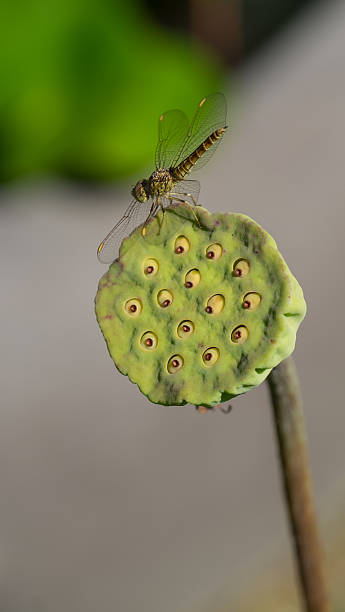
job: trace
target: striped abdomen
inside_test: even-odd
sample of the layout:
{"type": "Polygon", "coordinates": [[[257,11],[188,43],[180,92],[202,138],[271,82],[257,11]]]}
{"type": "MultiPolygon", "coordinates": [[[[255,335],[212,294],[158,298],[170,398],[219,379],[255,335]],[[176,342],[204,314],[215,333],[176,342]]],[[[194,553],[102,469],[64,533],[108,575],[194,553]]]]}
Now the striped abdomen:
{"type": "Polygon", "coordinates": [[[185,176],[197,162],[215,142],[221,138],[226,130],[226,127],[223,127],[212,132],[197,148],[193,153],[192,153],[177,166],[171,169],[171,173],[173,177],[176,181],[182,180],[185,176]]]}

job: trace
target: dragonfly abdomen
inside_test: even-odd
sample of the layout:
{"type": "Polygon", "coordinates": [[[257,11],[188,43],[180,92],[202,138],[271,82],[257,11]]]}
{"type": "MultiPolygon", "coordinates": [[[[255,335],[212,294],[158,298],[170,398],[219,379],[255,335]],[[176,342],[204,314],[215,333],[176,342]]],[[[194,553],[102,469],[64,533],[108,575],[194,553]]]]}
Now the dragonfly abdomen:
{"type": "Polygon", "coordinates": [[[221,138],[226,130],[226,127],[223,127],[214,131],[197,147],[193,153],[192,153],[177,166],[171,169],[171,174],[175,180],[182,180],[185,176],[202,156],[215,142],[221,138]]]}

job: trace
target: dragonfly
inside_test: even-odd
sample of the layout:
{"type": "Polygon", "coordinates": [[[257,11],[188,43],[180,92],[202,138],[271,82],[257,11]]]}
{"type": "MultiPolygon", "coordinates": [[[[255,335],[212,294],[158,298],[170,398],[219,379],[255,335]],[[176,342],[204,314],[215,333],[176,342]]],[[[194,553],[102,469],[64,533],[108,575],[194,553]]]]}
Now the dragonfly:
{"type": "Polygon", "coordinates": [[[175,109],[167,111],[159,117],[158,128],[158,141],[155,154],[155,169],[148,179],[140,179],[131,190],[132,200],[122,217],[99,245],[97,251],[97,257],[101,263],[111,263],[117,256],[119,247],[124,237],[129,234],[137,227],[142,225],[141,235],[145,237],[147,223],[161,210],[163,223],[165,209],[175,202],[181,202],[191,207],[194,216],[198,223],[198,218],[194,211],[194,206],[197,206],[200,189],[200,183],[196,180],[188,180],[184,178],[196,170],[200,170],[209,160],[215,151],[227,128],[226,121],[226,101],[223,93],[217,92],[203,98],[198,106],[191,123],[183,111],[175,109]]]}

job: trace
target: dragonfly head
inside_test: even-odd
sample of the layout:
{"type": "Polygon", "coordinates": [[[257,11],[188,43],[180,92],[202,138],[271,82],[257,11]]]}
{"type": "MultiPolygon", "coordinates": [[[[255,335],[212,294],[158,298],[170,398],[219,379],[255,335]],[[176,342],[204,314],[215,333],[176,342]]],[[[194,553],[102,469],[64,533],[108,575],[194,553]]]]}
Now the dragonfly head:
{"type": "Polygon", "coordinates": [[[136,183],[131,192],[133,196],[136,200],[140,202],[144,202],[148,200],[149,196],[148,187],[149,187],[148,182],[146,179],[142,179],[136,183]]]}

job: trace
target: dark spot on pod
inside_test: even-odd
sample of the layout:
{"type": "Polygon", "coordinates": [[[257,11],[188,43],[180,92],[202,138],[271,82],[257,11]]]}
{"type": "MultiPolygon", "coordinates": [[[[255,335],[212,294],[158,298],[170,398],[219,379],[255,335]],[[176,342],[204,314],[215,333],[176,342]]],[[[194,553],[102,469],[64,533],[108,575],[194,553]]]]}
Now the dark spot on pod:
{"type": "Polygon", "coordinates": [[[187,288],[191,288],[193,287],[193,283],[190,281],[186,281],[185,283],[185,287],[187,288]]]}
{"type": "Polygon", "coordinates": [[[190,326],[185,324],[185,325],[182,326],[183,331],[185,332],[189,332],[190,330],[190,326]]]}
{"type": "Polygon", "coordinates": [[[175,359],[173,359],[172,362],[172,366],[175,368],[177,368],[179,364],[179,361],[175,359]]]}
{"type": "Polygon", "coordinates": [[[243,303],[243,308],[248,309],[250,308],[251,304],[249,300],[245,300],[243,303]]]}
{"type": "Polygon", "coordinates": [[[148,274],[152,274],[153,270],[154,270],[153,266],[148,266],[146,269],[146,273],[148,274]]]}
{"type": "Polygon", "coordinates": [[[162,306],[164,307],[168,307],[170,305],[171,301],[168,299],[167,299],[163,301],[162,306]]]}
{"type": "Polygon", "coordinates": [[[210,306],[206,306],[205,311],[209,314],[211,314],[213,312],[213,308],[210,306]]]}
{"type": "Polygon", "coordinates": [[[242,276],[242,271],[239,269],[235,269],[234,271],[234,275],[238,277],[242,276]]]}
{"type": "Polygon", "coordinates": [[[153,341],[152,338],[147,338],[145,341],[146,346],[151,347],[153,345],[153,341]]]}
{"type": "Polygon", "coordinates": [[[208,251],[207,254],[207,258],[212,259],[214,258],[215,254],[213,251],[208,251]]]}
{"type": "Polygon", "coordinates": [[[137,311],[137,306],[135,304],[131,304],[133,305],[130,305],[130,311],[133,312],[133,313],[137,311]]]}
{"type": "Polygon", "coordinates": [[[210,361],[212,358],[212,354],[210,353],[206,353],[204,356],[205,361],[210,361]]]}
{"type": "Polygon", "coordinates": [[[179,247],[178,245],[175,249],[175,253],[177,254],[180,254],[184,252],[184,248],[181,244],[179,247]]]}

